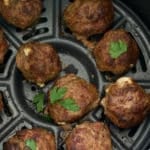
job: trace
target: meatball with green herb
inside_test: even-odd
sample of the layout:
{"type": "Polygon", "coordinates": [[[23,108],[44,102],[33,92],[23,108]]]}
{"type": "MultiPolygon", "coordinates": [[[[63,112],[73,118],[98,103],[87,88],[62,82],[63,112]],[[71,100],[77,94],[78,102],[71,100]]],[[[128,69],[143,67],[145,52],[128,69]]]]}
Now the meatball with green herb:
{"type": "Polygon", "coordinates": [[[46,113],[51,116],[51,117],[56,123],[61,124],[70,123],[80,118],[85,115],[85,114],[98,106],[99,100],[99,94],[95,86],[81,78],[73,74],[69,74],[57,80],[53,87],[49,90],[48,97],[48,102],[45,114],[46,113]]]}
{"type": "Polygon", "coordinates": [[[123,77],[119,79],[114,83],[109,85],[106,89],[106,96],[102,99],[101,104],[104,108],[104,114],[117,126],[121,128],[129,128],[137,125],[141,123],[150,112],[150,97],[144,90],[141,86],[137,84],[134,80],[129,77],[123,77]]]}
{"type": "Polygon", "coordinates": [[[95,122],[93,123],[87,122],[81,124],[76,126],[69,135],[66,140],[66,150],[112,150],[111,137],[108,127],[104,123],[100,122],[95,122]]]}
{"type": "Polygon", "coordinates": [[[111,30],[105,33],[104,37],[99,41],[97,45],[93,51],[94,56],[97,64],[98,69],[103,72],[110,72],[116,75],[120,75],[126,72],[135,65],[138,59],[139,54],[139,50],[138,46],[136,42],[133,38],[128,32],[123,29],[118,29],[114,30],[111,30]]]}
{"type": "Polygon", "coordinates": [[[37,21],[41,13],[42,9],[42,1],[40,0],[0,0],[0,12],[3,18],[9,23],[13,25],[22,29],[24,29],[30,26],[37,21]]]}
{"type": "Polygon", "coordinates": [[[48,150],[56,150],[56,146],[55,139],[54,135],[46,130],[41,128],[35,128],[31,129],[24,129],[20,131],[17,132],[16,135],[12,136],[3,146],[3,150],[29,150],[27,149],[34,150],[41,150],[39,149],[48,150]]]}
{"type": "Polygon", "coordinates": [[[35,83],[40,86],[44,86],[44,83],[55,78],[59,73],[61,70],[61,64],[59,56],[56,51],[51,44],[45,43],[34,42],[31,42],[24,44],[20,47],[16,57],[16,63],[17,67],[22,73],[25,78],[29,81],[35,83]]]}
{"type": "Polygon", "coordinates": [[[8,44],[3,31],[0,27],[0,64],[3,64],[4,60],[4,58],[8,50],[8,44]]]}

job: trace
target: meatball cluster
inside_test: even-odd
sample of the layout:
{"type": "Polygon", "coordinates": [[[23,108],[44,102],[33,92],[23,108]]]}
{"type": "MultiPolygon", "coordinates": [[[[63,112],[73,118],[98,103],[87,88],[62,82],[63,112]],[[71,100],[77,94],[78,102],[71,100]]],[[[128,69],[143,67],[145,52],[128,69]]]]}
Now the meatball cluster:
{"type": "Polygon", "coordinates": [[[106,96],[102,99],[101,104],[104,108],[104,114],[116,125],[121,128],[129,128],[137,125],[143,121],[146,116],[150,111],[150,97],[143,89],[143,88],[130,78],[128,77],[122,77],[115,82],[117,83],[110,84],[106,89],[106,96]]]}
{"type": "Polygon", "coordinates": [[[20,48],[16,56],[16,64],[18,68],[23,74],[26,79],[40,86],[43,86],[45,82],[46,82],[53,79],[58,75],[61,70],[61,63],[58,55],[56,51],[50,44],[44,43],[35,42],[31,42],[29,43],[23,44],[20,48]]]}
{"type": "Polygon", "coordinates": [[[108,128],[104,123],[98,122],[90,123],[86,122],[76,126],[69,135],[67,139],[66,140],[66,150],[112,150],[112,147],[110,133],[108,128]]]}
{"type": "Polygon", "coordinates": [[[85,115],[85,114],[98,106],[99,100],[99,95],[97,90],[94,85],[93,85],[89,83],[83,79],[73,74],[69,74],[57,80],[53,87],[50,90],[48,94],[49,95],[48,98],[47,113],[52,117],[55,122],[59,124],[68,123],[72,122],[80,118],[85,115]],[[52,91],[54,87],[55,87],[59,88],[56,90],[62,90],[60,89],[65,88],[66,90],[63,96],[58,103],[54,103],[50,102],[52,101],[51,95],[53,94],[52,91]],[[72,108],[72,105],[75,105],[76,103],[76,106],[79,109],[73,110],[75,109],[71,110],[66,107],[72,108]],[[64,108],[65,103],[67,106],[65,107],[64,108]],[[69,102],[72,100],[74,102],[69,102]],[[75,103],[75,104],[73,104],[71,103],[75,103]]]}
{"type": "Polygon", "coordinates": [[[0,27],[0,63],[1,65],[4,61],[4,56],[6,55],[8,48],[8,44],[3,31],[0,27]]]}
{"type": "Polygon", "coordinates": [[[53,134],[44,129],[40,128],[35,128],[31,129],[24,129],[20,131],[19,131],[5,143],[4,144],[3,149],[6,150],[23,150],[32,149],[41,150],[39,149],[48,150],[56,150],[55,138],[53,134]]]}
{"type": "Polygon", "coordinates": [[[105,33],[104,37],[99,41],[97,45],[93,51],[94,56],[97,64],[98,69],[103,72],[110,72],[116,75],[120,75],[126,72],[135,65],[138,59],[139,54],[139,50],[136,42],[131,36],[128,32],[123,29],[117,29],[115,30],[111,30],[105,33]]]}
{"type": "MultiPolygon", "coordinates": [[[[76,121],[100,105],[104,108],[104,114],[113,124],[121,128],[128,128],[133,127],[141,123],[150,112],[150,94],[147,94],[142,87],[135,82],[131,77],[122,77],[115,82],[107,86],[104,99],[103,97],[100,103],[100,97],[98,89],[92,84],[74,74],[68,74],[57,79],[47,93],[47,102],[45,107],[44,94],[42,95],[35,95],[32,102],[38,106],[40,106],[40,111],[36,112],[44,112],[44,117],[50,116],[57,124],[62,125],[76,121]]],[[[93,35],[102,34],[109,28],[113,21],[114,17],[114,10],[112,0],[75,0],[68,5],[64,11],[64,21],[66,25],[76,37],[79,40],[83,42],[83,44],[91,48],[98,68],[101,72],[110,72],[116,75],[121,75],[126,72],[136,64],[139,56],[139,49],[137,43],[129,33],[123,29],[118,29],[107,31],[99,42],[94,41],[94,44],[89,40],[93,35]]],[[[16,66],[21,72],[25,79],[42,87],[43,87],[45,83],[56,78],[59,74],[62,68],[61,62],[56,50],[51,44],[36,42],[29,42],[22,45],[19,49],[16,56],[16,66]]],[[[85,122],[78,125],[70,132],[65,140],[66,150],[112,150],[111,134],[106,124],[99,122],[85,122]]],[[[42,0],[0,0],[0,14],[7,22],[21,29],[25,29],[33,25],[39,19],[42,9],[42,0]]],[[[34,128],[32,129],[24,129],[19,131],[6,142],[2,145],[4,150],[55,150],[57,148],[54,135],[46,130],[41,128],[34,128]]],[[[2,29],[0,27],[0,64],[2,64],[8,48],[8,44],[4,36],[2,29]]],[[[4,106],[1,93],[0,94],[0,112],[2,111],[4,106]]],[[[47,89],[39,89],[44,91],[47,89]]]]}
{"type": "Polygon", "coordinates": [[[32,25],[39,17],[41,13],[42,8],[42,4],[41,0],[0,0],[0,12],[3,18],[9,23],[13,25],[22,29],[24,29],[32,25]]]}

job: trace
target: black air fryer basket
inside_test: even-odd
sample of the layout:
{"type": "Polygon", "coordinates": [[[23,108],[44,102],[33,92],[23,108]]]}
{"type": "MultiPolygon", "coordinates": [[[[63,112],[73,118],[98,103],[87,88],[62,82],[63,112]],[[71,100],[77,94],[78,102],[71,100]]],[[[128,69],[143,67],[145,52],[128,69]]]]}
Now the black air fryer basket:
{"type": "MultiPolygon", "coordinates": [[[[43,0],[44,6],[39,22],[31,28],[25,30],[21,30],[9,25],[0,17],[0,26],[4,28],[5,34],[10,45],[9,50],[7,54],[3,65],[0,65],[0,91],[2,91],[4,99],[5,108],[0,114],[0,150],[3,150],[3,143],[7,141],[9,137],[16,133],[15,132],[24,128],[41,127],[53,132],[56,138],[57,148],[59,150],[65,149],[64,136],[64,131],[57,125],[52,122],[47,120],[37,113],[32,104],[33,96],[40,91],[44,91],[46,93],[53,83],[53,81],[49,82],[44,88],[39,88],[35,85],[27,82],[16,68],[15,58],[18,48],[20,45],[29,41],[33,41],[47,42],[53,44],[60,56],[63,68],[61,75],[68,73],[74,73],[92,83],[96,85],[100,92],[100,96],[104,97],[104,89],[106,85],[110,83],[106,74],[98,71],[96,67],[95,62],[89,50],[78,41],[76,39],[64,24],[63,17],[63,10],[72,0],[43,0]]],[[[134,78],[146,91],[150,93],[150,35],[147,29],[142,22],[138,19],[136,15],[119,1],[118,0],[114,0],[115,18],[111,28],[123,28],[130,32],[137,42],[140,49],[140,56],[136,66],[125,75],[134,78]]],[[[140,125],[130,129],[120,129],[107,120],[103,114],[103,109],[100,107],[89,113],[77,122],[73,124],[80,123],[85,120],[90,121],[104,121],[108,126],[110,128],[113,145],[113,150],[146,150],[150,149],[150,117],[148,116],[140,125]]]]}

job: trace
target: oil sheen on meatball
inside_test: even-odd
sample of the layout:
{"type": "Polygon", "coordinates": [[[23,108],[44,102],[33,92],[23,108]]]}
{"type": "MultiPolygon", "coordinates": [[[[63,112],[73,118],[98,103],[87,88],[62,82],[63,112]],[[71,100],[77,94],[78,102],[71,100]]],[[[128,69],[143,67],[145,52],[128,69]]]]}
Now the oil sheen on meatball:
{"type": "Polygon", "coordinates": [[[40,128],[35,128],[31,129],[24,129],[20,131],[19,131],[5,143],[4,144],[3,149],[6,150],[26,150],[31,149],[30,145],[33,146],[35,145],[36,150],[42,150],[40,149],[47,150],[56,150],[55,138],[53,134],[44,129],[40,128]],[[30,144],[31,142],[32,144],[32,145],[30,144]]]}
{"type": "Polygon", "coordinates": [[[17,54],[16,59],[16,64],[19,70],[22,72],[24,76],[27,80],[37,84],[37,85],[42,86],[43,86],[45,82],[51,80],[57,76],[61,70],[61,63],[58,54],[57,54],[55,49],[49,44],[45,43],[33,42],[29,42],[31,43],[27,43],[21,46],[17,54]]]}
{"type": "Polygon", "coordinates": [[[62,88],[62,87],[67,89],[66,92],[61,100],[63,103],[65,100],[66,99],[73,99],[76,104],[79,108],[79,109],[75,111],[69,110],[64,107],[59,103],[51,104],[50,101],[51,101],[50,97],[52,89],[50,89],[48,99],[49,102],[47,106],[47,113],[52,117],[55,122],[59,124],[70,123],[80,118],[85,115],[85,114],[98,106],[99,100],[99,94],[95,86],[81,78],[73,74],[69,74],[65,76],[64,76],[57,80],[53,87],[55,87],[62,88]]]}
{"type": "Polygon", "coordinates": [[[117,83],[110,84],[106,89],[106,96],[102,99],[101,104],[104,108],[104,114],[117,126],[121,128],[129,128],[137,125],[143,121],[146,116],[150,111],[150,99],[149,95],[145,92],[143,88],[130,78],[128,77],[122,77],[115,82],[117,83]]]}
{"type": "Polygon", "coordinates": [[[0,12],[2,16],[8,23],[13,24],[13,25],[22,29],[24,29],[32,25],[39,17],[41,13],[42,8],[42,4],[41,0],[0,0],[0,12]]]}
{"type": "Polygon", "coordinates": [[[103,123],[99,122],[94,122],[96,123],[83,123],[79,125],[76,126],[72,131],[68,137],[66,141],[66,150],[112,150],[111,138],[110,133],[107,126],[103,123]]]}
{"type": "Polygon", "coordinates": [[[2,111],[4,106],[3,103],[2,98],[3,100],[2,95],[0,92],[0,113],[2,111]]]}
{"type": "Polygon", "coordinates": [[[116,75],[120,75],[126,72],[135,65],[138,59],[139,54],[139,50],[136,42],[131,36],[128,32],[123,29],[117,29],[115,30],[111,30],[105,33],[104,37],[99,41],[93,52],[97,65],[98,69],[103,72],[110,72],[116,75]],[[115,58],[111,56],[110,49],[112,49],[114,50],[114,54],[116,53],[116,49],[118,50],[117,53],[120,53],[120,55],[117,55],[119,56],[115,58]],[[126,51],[122,52],[120,51],[126,48],[126,51]]]}
{"type": "Polygon", "coordinates": [[[6,38],[5,38],[3,30],[0,28],[0,63],[1,65],[4,61],[4,57],[7,52],[8,48],[8,44],[6,38]]]}
{"type": "Polygon", "coordinates": [[[64,20],[66,24],[70,29],[72,32],[78,35],[88,37],[92,35],[104,32],[110,25],[112,23],[114,15],[113,5],[112,4],[112,0],[75,0],[74,2],[69,5],[68,6],[65,10],[64,13],[64,20]]]}

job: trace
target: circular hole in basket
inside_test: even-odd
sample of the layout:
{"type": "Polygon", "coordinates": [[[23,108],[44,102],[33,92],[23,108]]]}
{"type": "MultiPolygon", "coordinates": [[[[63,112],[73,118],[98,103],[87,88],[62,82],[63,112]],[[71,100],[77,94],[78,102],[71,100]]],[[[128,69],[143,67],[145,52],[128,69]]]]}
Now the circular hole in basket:
{"type": "Polygon", "coordinates": [[[67,27],[65,27],[64,30],[66,33],[71,34],[72,34],[72,31],[67,27]]]}
{"type": "Polygon", "coordinates": [[[31,88],[32,91],[36,91],[37,89],[38,88],[34,85],[32,85],[31,88]]]}

